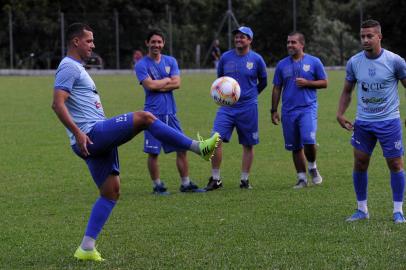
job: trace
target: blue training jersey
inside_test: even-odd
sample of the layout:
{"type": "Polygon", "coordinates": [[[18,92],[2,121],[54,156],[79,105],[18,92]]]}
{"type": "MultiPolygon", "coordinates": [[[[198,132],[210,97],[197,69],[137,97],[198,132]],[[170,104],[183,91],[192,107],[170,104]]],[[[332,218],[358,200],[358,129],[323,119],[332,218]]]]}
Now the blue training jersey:
{"type": "Polygon", "coordinates": [[[273,80],[273,84],[281,88],[282,90],[282,113],[288,113],[297,110],[302,110],[317,109],[318,106],[317,101],[317,90],[314,88],[310,88],[298,87],[296,84],[296,78],[303,78],[307,80],[326,80],[327,76],[324,67],[319,58],[313,56],[305,53],[303,57],[300,61],[295,62],[291,56],[286,57],[280,61],[277,64],[273,80]]]}
{"type": "Polygon", "coordinates": [[[258,92],[258,78],[264,78],[266,81],[267,75],[266,66],[262,56],[251,50],[245,55],[238,55],[235,49],[225,52],[221,57],[218,65],[217,74],[218,77],[227,76],[234,78],[239,83],[241,91],[240,97],[237,103],[230,107],[224,107],[227,108],[240,108],[248,104],[257,104],[258,92]]]}
{"type": "Polygon", "coordinates": [[[382,49],[380,55],[373,59],[367,57],[363,51],[351,57],[346,66],[346,80],[353,83],[357,83],[357,110],[356,119],[364,121],[381,121],[388,120],[400,117],[399,109],[398,80],[406,79],[406,65],[405,60],[398,55],[386,50],[382,49]]]}
{"type": "MultiPolygon", "coordinates": [[[[154,60],[148,56],[143,57],[135,66],[135,72],[140,84],[149,77],[153,80],[157,80],[162,79],[166,77],[178,76],[180,74],[177,62],[175,58],[170,56],[165,55],[161,55],[161,59],[159,63],[154,60]]],[[[144,110],[152,113],[156,115],[169,114],[176,114],[176,105],[175,100],[173,95],[173,91],[168,91],[162,92],[152,91],[144,86],[145,98],[144,110]]]]}
{"type": "MultiPolygon", "coordinates": [[[[98,121],[102,121],[106,119],[100,99],[100,97],[98,93],[94,82],[80,62],[68,56],[63,58],[56,71],[54,89],[54,91],[58,91],[62,90],[67,92],[70,94],[68,99],[66,100],[65,104],[74,122],[82,132],[86,133],[90,132],[93,127],[98,121]]],[[[76,143],[75,138],[71,131],[67,129],[68,137],[69,135],[71,146],[76,143]]]]}

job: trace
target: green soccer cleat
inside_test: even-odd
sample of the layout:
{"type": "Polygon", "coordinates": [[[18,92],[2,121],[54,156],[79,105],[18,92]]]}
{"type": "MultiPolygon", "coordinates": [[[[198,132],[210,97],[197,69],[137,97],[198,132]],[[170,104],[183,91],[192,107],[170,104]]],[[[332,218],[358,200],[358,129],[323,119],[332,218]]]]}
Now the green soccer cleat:
{"type": "Polygon", "coordinates": [[[220,137],[219,133],[215,132],[209,139],[203,140],[203,138],[198,134],[199,145],[200,153],[203,159],[209,162],[214,155],[214,151],[218,146],[220,141],[220,137]]]}
{"type": "Polygon", "coordinates": [[[96,248],[92,250],[84,250],[79,246],[75,252],[73,256],[79,260],[85,260],[101,262],[105,260],[105,259],[102,258],[100,253],[96,250],[96,248]]]}

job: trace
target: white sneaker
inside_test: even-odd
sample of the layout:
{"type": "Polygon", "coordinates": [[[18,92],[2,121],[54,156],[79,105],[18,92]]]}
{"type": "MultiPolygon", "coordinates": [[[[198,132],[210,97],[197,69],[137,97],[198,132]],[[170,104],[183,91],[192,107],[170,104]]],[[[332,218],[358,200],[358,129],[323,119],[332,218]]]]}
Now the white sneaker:
{"type": "Polygon", "coordinates": [[[309,171],[309,175],[310,175],[312,179],[312,183],[315,185],[319,185],[321,184],[323,180],[318,170],[316,169],[318,168],[313,168],[315,169],[310,169],[309,171]]]}
{"type": "Polygon", "coordinates": [[[303,179],[299,179],[295,186],[292,187],[295,189],[299,189],[307,187],[307,180],[303,179]]]}

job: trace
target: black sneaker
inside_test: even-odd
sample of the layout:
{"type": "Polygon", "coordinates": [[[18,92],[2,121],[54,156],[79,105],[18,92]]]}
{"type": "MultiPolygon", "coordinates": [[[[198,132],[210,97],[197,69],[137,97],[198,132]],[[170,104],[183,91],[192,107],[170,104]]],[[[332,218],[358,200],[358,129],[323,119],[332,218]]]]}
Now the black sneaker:
{"type": "Polygon", "coordinates": [[[243,189],[253,189],[253,187],[249,184],[249,180],[243,181],[245,180],[241,180],[240,183],[240,188],[243,189]]]}
{"type": "Polygon", "coordinates": [[[153,188],[153,194],[160,195],[167,195],[171,194],[167,191],[167,189],[162,181],[161,184],[157,185],[153,188]]]}
{"type": "Polygon", "coordinates": [[[223,188],[222,182],[221,180],[213,179],[213,177],[211,177],[210,176],[209,181],[205,189],[206,191],[210,191],[221,188],[222,186],[223,188]]]}
{"type": "Polygon", "coordinates": [[[180,192],[198,192],[196,193],[206,192],[206,190],[204,189],[199,189],[199,187],[197,185],[190,181],[189,185],[186,186],[182,185],[180,187],[180,192]]]}

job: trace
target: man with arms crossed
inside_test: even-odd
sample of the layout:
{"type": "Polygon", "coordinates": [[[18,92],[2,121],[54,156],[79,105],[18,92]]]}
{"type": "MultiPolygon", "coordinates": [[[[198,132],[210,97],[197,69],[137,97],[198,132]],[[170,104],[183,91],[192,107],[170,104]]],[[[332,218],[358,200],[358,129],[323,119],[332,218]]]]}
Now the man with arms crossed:
{"type": "Polygon", "coordinates": [[[278,125],[280,121],[280,117],[277,110],[281,94],[282,94],[282,124],[286,150],[292,151],[292,155],[297,174],[297,183],[293,188],[302,188],[308,185],[306,173],[306,159],[309,173],[312,178],[312,182],[317,185],[323,182],[316,165],[316,147],[317,113],[318,106],[317,99],[317,90],[323,88],[327,88],[327,76],[322,63],[317,57],[304,53],[305,39],[304,35],[299,32],[293,32],[288,35],[287,42],[287,48],[289,56],[283,59],[277,64],[273,81],[272,103],[271,112],[273,124],[278,125]]]}
{"type": "Polygon", "coordinates": [[[367,20],[361,24],[360,36],[363,51],[351,57],[347,64],[345,81],[338,107],[337,120],[343,128],[353,132],[351,141],[354,151],[353,183],[358,205],[355,213],[346,220],[350,222],[369,218],[367,203],[368,169],[370,158],[377,141],[379,141],[390,172],[390,177],[393,199],[393,222],[398,223],[406,222],[403,213],[403,205],[405,178],[404,174],[403,157],[404,151],[403,147],[400,115],[399,108],[398,83],[399,79],[406,88],[406,65],[403,58],[381,47],[382,34],[379,22],[374,20],[367,20]],[[357,110],[355,122],[351,122],[345,118],[344,114],[350,103],[352,94],[355,84],[357,84],[357,110]]]}
{"type": "MultiPolygon", "coordinates": [[[[93,179],[99,190],[100,196],[93,205],[86,231],[81,244],[73,256],[80,260],[103,261],[101,254],[95,249],[95,242],[114,207],[120,195],[119,161],[117,147],[130,140],[140,132],[146,129],[155,137],[166,143],[185,150],[189,150],[201,155],[204,159],[209,160],[219,139],[217,134],[205,141],[194,141],[168,126],[148,112],[140,111],[128,113],[106,119],[98,92],[93,81],[83,66],[83,61],[90,56],[94,47],[93,30],[88,26],[81,23],[74,23],[67,28],[66,38],[68,45],[67,55],[61,62],[56,72],[52,107],[59,119],[67,129],[73,151],[86,162],[93,179]]],[[[166,78],[165,85],[170,83],[170,79],[166,78]]]]}

